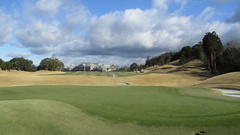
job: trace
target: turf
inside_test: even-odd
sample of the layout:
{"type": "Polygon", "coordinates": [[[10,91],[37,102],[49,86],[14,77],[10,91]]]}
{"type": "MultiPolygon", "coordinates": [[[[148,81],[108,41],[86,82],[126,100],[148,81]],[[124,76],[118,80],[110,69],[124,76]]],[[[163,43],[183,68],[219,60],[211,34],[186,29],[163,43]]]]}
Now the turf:
{"type": "MultiPolygon", "coordinates": [[[[201,88],[183,88],[161,87],[120,86],[116,87],[105,86],[99,87],[91,86],[87,87],[81,86],[27,86],[23,87],[12,87],[0,88],[0,104],[2,108],[0,112],[1,120],[1,127],[5,127],[2,132],[7,133],[9,127],[13,127],[14,123],[18,123],[24,127],[29,127],[30,131],[23,131],[23,133],[35,131],[36,129],[40,134],[49,130],[49,134],[63,134],[70,129],[64,126],[64,122],[73,124],[73,128],[77,128],[79,123],[83,124],[77,115],[85,115],[90,118],[96,118],[95,120],[102,123],[106,129],[110,125],[118,126],[122,125],[131,127],[128,132],[134,134],[142,134],[136,131],[140,128],[146,128],[142,133],[154,134],[160,131],[164,131],[166,135],[174,132],[171,129],[179,130],[179,134],[193,133],[203,129],[212,134],[217,134],[229,133],[233,135],[240,132],[240,99],[236,98],[222,96],[201,88]],[[67,129],[62,131],[61,124],[67,129]],[[149,132],[150,128],[154,128],[153,132],[149,132]],[[43,123],[47,124],[43,127],[40,127],[43,123]],[[48,117],[53,118],[47,122],[48,117]],[[30,123],[24,126],[29,120],[30,123]],[[72,113],[70,108],[74,108],[72,113]],[[64,114],[64,112],[68,113],[68,110],[70,114],[64,114]],[[38,118],[33,114],[37,114],[38,118]],[[63,119],[63,123],[59,122],[63,119]],[[127,123],[131,125],[123,125],[127,123]],[[68,118],[67,116],[72,117],[74,118],[68,118]],[[55,101],[57,105],[55,106],[55,101]]],[[[118,130],[124,129],[110,126],[104,133],[112,131],[111,128],[118,130]]],[[[115,134],[124,134],[120,131],[115,134]]],[[[72,133],[80,133],[78,131],[72,133]]]]}
{"type": "Polygon", "coordinates": [[[96,135],[94,134],[101,135],[157,135],[187,135],[185,134],[193,135],[197,132],[204,131],[208,131],[209,134],[226,135],[230,129],[231,135],[235,132],[236,135],[239,131],[237,127],[220,127],[209,128],[197,127],[193,128],[183,127],[153,127],[139,126],[134,124],[128,123],[118,124],[114,124],[104,121],[97,117],[93,117],[84,113],[79,109],[71,105],[60,102],[48,100],[38,100],[32,99],[30,100],[24,100],[4,101],[0,102],[0,108],[1,106],[0,115],[1,120],[0,123],[0,134],[5,135],[96,135]]]}

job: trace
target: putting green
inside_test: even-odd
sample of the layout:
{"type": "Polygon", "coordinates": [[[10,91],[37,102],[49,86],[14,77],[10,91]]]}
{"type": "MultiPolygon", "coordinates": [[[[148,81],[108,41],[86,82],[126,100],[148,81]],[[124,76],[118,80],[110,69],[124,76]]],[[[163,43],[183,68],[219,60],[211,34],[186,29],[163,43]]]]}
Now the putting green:
{"type": "Polygon", "coordinates": [[[80,109],[68,104],[61,102],[49,100],[43,100],[30,99],[26,100],[21,100],[1,101],[0,104],[0,134],[5,135],[58,135],[92,135],[96,134],[101,135],[162,135],[175,135],[173,134],[182,135],[193,135],[198,132],[203,131],[210,134],[221,135],[231,134],[232,135],[238,135],[239,131],[239,126],[225,127],[186,127],[180,126],[176,127],[142,126],[137,125],[129,123],[114,124],[110,122],[105,121],[98,117],[93,117],[82,112],[80,109]]]}
{"type": "Polygon", "coordinates": [[[139,125],[152,126],[168,126],[172,127],[181,125],[182,126],[192,127],[205,126],[240,126],[240,99],[236,98],[227,97],[213,93],[205,89],[199,88],[183,88],[161,87],[145,87],[135,86],[101,87],[91,86],[87,87],[81,86],[29,86],[27,87],[12,87],[0,88],[0,101],[9,100],[38,99],[43,99],[59,101],[75,106],[88,114],[103,118],[109,122],[118,123],[134,123],[139,125]]]}

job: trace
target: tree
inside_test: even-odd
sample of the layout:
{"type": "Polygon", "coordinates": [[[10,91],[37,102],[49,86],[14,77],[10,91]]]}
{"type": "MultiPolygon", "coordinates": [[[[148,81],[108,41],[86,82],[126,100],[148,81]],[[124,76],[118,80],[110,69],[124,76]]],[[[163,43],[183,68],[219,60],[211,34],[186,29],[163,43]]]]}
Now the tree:
{"type": "Polygon", "coordinates": [[[149,56],[148,55],[146,61],[145,65],[146,67],[150,67],[151,65],[151,61],[149,56]]]}
{"type": "Polygon", "coordinates": [[[165,64],[165,55],[161,55],[159,58],[159,65],[161,66],[165,64]]]}
{"type": "Polygon", "coordinates": [[[62,71],[60,70],[64,69],[64,65],[62,61],[61,63],[61,61],[57,59],[46,58],[44,59],[40,62],[39,68],[38,66],[38,70],[42,70],[57,71],[62,71]]]}
{"type": "Polygon", "coordinates": [[[33,72],[36,71],[36,66],[34,66],[32,61],[27,59],[25,59],[22,57],[20,58],[16,57],[10,60],[10,61],[14,68],[19,71],[19,70],[22,71],[29,71],[33,72]]]}
{"type": "Polygon", "coordinates": [[[211,32],[206,33],[203,39],[203,43],[202,46],[205,53],[208,59],[208,70],[211,70],[212,74],[215,73],[216,75],[216,70],[217,68],[216,63],[216,59],[221,53],[223,49],[222,43],[220,39],[214,30],[211,34],[211,32]]]}
{"type": "MultiPolygon", "coordinates": [[[[184,55],[186,58],[190,58],[192,55],[192,50],[190,46],[186,46],[181,49],[180,54],[184,53],[184,55]]],[[[180,55],[180,57],[181,57],[181,56],[180,55]]]]}
{"type": "Polygon", "coordinates": [[[10,61],[9,62],[5,62],[6,67],[5,70],[11,71],[9,70],[14,69],[14,67],[10,61]]]}
{"type": "Polygon", "coordinates": [[[196,58],[202,60],[200,61],[204,61],[206,58],[202,45],[202,42],[199,42],[199,43],[193,46],[192,49],[192,56],[194,56],[196,58]]]}
{"type": "Polygon", "coordinates": [[[3,68],[5,68],[5,63],[1,58],[0,61],[0,67],[3,71],[3,68]]]}
{"type": "Polygon", "coordinates": [[[113,71],[117,70],[117,67],[113,65],[110,66],[111,71],[113,71]]]}
{"type": "Polygon", "coordinates": [[[171,53],[166,53],[164,54],[165,56],[165,64],[169,64],[171,61],[172,57],[171,53]]]}
{"type": "Polygon", "coordinates": [[[179,61],[182,65],[185,64],[186,60],[185,52],[182,52],[180,57],[180,61],[179,61]]]}
{"type": "Polygon", "coordinates": [[[132,63],[130,67],[131,71],[136,71],[137,73],[138,67],[137,63],[133,62],[135,63],[132,63]]]}
{"type": "Polygon", "coordinates": [[[232,45],[231,41],[229,44],[228,42],[223,52],[222,57],[222,65],[221,63],[223,70],[232,72],[235,71],[240,71],[240,59],[238,58],[240,55],[240,47],[238,48],[233,45],[232,45]]]}

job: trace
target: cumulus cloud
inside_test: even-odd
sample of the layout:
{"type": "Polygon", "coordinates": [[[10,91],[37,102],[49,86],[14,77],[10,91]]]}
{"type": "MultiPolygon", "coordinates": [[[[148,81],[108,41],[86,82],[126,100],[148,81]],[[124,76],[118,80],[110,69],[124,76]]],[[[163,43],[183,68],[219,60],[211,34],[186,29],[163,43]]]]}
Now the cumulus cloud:
{"type": "Polygon", "coordinates": [[[65,15],[62,22],[60,27],[66,31],[66,32],[70,32],[78,30],[81,30],[81,28],[85,28],[86,26],[85,24],[87,23],[90,17],[90,13],[86,7],[84,6],[79,6],[72,8],[69,12],[69,13],[65,15]]]}
{"type": "Polygon", "coordinates": [[[24,14],[27,12],[33,11],[28,19],[23,19],[21,27],[15,33],[15,35],[23,47],[29,48],[32,53],[40,55],[45,54],[54,53],[63,58],[64,62],[80,63],[81,62],[120,63],[120,65],[129,65],[133,61],[141,63],[144,63],[146,56],[156,56],[168,51],[178,51],[184,46],[189,45],[193,45],[201,41],[205,33],[208,32],[216,31],[224,42],[237,37],[240,33],[240,24],[236,20],[237,17],[232,17],[234,21],[230,24],[217,21],[209,21],[216,15],[216,11],[214,8],[210,7],[205,8],[198,16],[186,16],[179,14],[184,8],[187,3],[187,0],[152,0],[153,5],[151,9],[146,10],[138,9],[127,9],[123,11],[114,11],[110,13],[99,16],[92,16],[90,11],[85,6],[72,4],[68,5],[63,5],[63,0],[50,0],[50,4],[45,7],[42,5],[46,4],[47,0],[40,0],[35,3],[30,3],[24,14]],[[172,4],[178,4],[179,8],[169,13],[172,4]],[[45,19],[38,18],[43,15],[45,19]],[[62,11],[60,11],[63,7],[66,8],[62,11]]]}
{"type": "Polygon", "coordinates": [[[72,41],[81,40],[81,35],[84,35],[84,30],[87,26],[90,14],[86,7],[79,5],[70,4],[69,5],[70,1],[62,0],[40,0],[35,3],[27,3],[26,9],[22,12],[26,17],[21,19],[22,21],[18,24],[22,27],[15,31],[15,36],[20,42],[22,47],[28,48],[32,53],[40,55],[45,54],[52,53],[50,52],[65,51],[68,46],[74,45],[72,41]],[[43,16],[44,14],[45,18],[44,19],[38,16],[40,15],[43,16]],[[65,9],[60,11],[59,12],[58,8],[65,9]],[[48,6],[44,7],[45,3],[48,6]],[[34,12],[30,11],[34,10],[34,12]],[[49,6],[48,2],[50,3],[49,6]],[[64,6],[63,4],[64,1],[64,6]]]}
{"type": "Polygon", "coordinates": [[[11,15],[5,14],[0,8],[0,45],[2,45],[6,43],[11,38],[12,34],[11,34],[13,30],[13,21],[11,15]]]}
{"type": "Polygon", "coordinates": [[[29,16],[30,15],[45,17],[54,17],[57,13],[59,11],[59,7],[63,4],[63,0],[40,0],[36,2],[32,4],[33,3],[26,3],[26,10],[25,14],[26,12],[29,16]]]}
{"type": "Polygon", "coordinates": [[[197,42],[201,40],[202,36],[205,32],[205,26],[203,25],[199,27],[199,23],[201,25],[196,19],[190,16],[181,16],[173,15],[159,14],[158,10],[154,9],[146,10],[136,9],[132,9],[119,12],[119,11],[101,16],[93,21],[91,23],[89,32],[87,36],[87,39],[93,47],[89,54],[97,53],[99,55],[121,55],[121,53],[123,57],[145,57],[148,55],[156,55],[162,52],[171,51],[177,51],[183,46],[188,45],[192,45],[197,42]]]}
{"type": "MultiPolygon", "coordinates": [[[[43,48],[44,51],[42,51],[43,54],[46,53],[53,51],[53,49],[50,49],[48,50],[44,48],[54,48],[63,42],[64,42],[64,35],[61,34],[58,29],[57,24],[47,24],[40,21],[34,21],[32,22],[31,22],[23,28],[19,30],[18,29],[15,33],[16,38],[20,41],[23,47],[31,48],[33,50],[40,48],[43,48]]],[[[39,52],[38,54],[41,54],[39,49],[38,53],[39,52]]]]}

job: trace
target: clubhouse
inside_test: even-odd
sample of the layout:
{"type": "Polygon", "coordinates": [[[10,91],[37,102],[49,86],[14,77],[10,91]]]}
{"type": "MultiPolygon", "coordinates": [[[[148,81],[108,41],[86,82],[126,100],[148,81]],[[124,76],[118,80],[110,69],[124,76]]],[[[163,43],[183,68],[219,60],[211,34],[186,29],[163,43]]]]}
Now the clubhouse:
{"type": "Polygon", "coordinates": [[[81,63],[80,65],[76,66],[72,66],[68,67],[68,71],[85,71],[83,72],[87,71],[85,72],[89,71],[88,72],[92,71],[101,72],[112,72],[116,70],[116,67],[113,65],[108,65],[96,63],[81,63]]]}

